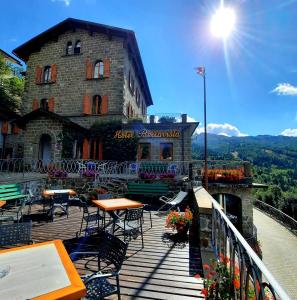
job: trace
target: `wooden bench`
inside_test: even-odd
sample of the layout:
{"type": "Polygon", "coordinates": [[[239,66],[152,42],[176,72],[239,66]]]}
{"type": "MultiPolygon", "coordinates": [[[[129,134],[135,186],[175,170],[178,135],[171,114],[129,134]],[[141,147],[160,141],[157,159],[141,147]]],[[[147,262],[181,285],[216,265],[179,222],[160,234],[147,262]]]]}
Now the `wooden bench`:
{"type": "Polygon", "coordinates": [[[127,195],[134,195],[153,196],[158,196],[167,195],[170,191],[169,185],[166,183],[161,182],[159,183],[153,183],[133,182],[128,182],[127,187],[128,190],[127,195]]]}
{"type": "Polygon", "coordinates": [[[16,184],[8,184],[6,185],[0,185],[0,201],[6,201],[6,203],[11,202],[9,201],[15,202],[12,200],[24,200],[29,196],[24,194],[21,191],[20,185],[16,184]]]}

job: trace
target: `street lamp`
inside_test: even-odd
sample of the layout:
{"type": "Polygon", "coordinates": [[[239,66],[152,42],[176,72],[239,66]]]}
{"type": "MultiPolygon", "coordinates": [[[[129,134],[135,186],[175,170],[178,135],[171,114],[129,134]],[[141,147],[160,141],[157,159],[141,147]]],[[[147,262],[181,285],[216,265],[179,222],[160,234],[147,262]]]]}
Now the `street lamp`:
{"type": "Polygon", "coordinates": [[[198,74],[203,77],[204,95],[204,186],[207,191],[208,189],[208,162],[207,139],[207,128],[206,109],[206,76],[205,67],[197,67],[196,70],[197,74],[198,74]]]}

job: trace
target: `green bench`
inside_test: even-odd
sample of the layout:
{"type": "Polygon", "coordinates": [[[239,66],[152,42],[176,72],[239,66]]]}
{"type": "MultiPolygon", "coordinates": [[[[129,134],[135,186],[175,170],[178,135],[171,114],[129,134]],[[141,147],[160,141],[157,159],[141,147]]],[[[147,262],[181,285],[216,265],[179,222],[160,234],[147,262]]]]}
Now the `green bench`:
{"type": "Polygon", "coordinates": [[[130,195],[154,196],[161,196],[169,194],[170,190],[170,186],[166,183],[161,182],[159,183],[153,183],[133,182],[128,182],[127,187],[128,191],[127,194],[130,195]]]}
{"type": "Polygon", "coordinates": [[[24,199],[28,197],[28,195],[23,194],[21,191],[20,185],[16,184],[8,184],[6,185],[0,185],[0,200],[3,201],[8,201],[19,200],[24,199]]]}

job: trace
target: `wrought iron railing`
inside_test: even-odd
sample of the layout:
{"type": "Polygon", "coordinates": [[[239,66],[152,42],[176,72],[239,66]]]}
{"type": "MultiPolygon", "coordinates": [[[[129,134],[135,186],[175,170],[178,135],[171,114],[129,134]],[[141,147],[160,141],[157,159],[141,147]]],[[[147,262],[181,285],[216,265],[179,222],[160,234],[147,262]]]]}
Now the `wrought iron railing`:
{"type": "Polygon", "coordinates": [[[234,226],[222,210],[220,205],[212,198],[213,211],[212,220],[212,242],[215,253],[218,258],[221,255],[230,259],[229,263],[227,265],[231,281],[232,282],[237,276],[240,283],[239,288],[233,287],[234,297],[231,299],[258,299],[262,300],[267,299],[268,293],[271,297],[268,299],[278,299],[289,300],[290,298],[278,283],[273,276],[268,270],[261,260],[234,226]]]}
{"type": "Polygon", "coordinates": [[[272,206],[264,202],[257,199],[255,199],[254,202],[254,206],[266,213],[273,218],[280,222],[287,228],[292,231],[296,236],[297,234],[297,221],[288,215],[279,210],[272,206]]]}

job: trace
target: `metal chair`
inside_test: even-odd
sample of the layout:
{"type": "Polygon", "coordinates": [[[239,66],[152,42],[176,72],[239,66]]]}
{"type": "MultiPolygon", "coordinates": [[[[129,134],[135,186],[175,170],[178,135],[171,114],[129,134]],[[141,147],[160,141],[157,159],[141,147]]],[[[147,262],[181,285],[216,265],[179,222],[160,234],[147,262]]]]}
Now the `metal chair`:
{"type": "Polygon", "coordinates": [[[166,206],[169,206],[168,210],[165,212],[167,212],[171,209],[175,208],[173,207],[178,207],[179,204],[184,200],[188,193],[183,191],[180,191],[178,194],[171,198],[169,198],[165,196],[162,196],[158,199],[163,202],[164,202],[164,206],[163,204],[158,210],[159,213],[160,211],[160,210],[166,206]]]}
{"type": "Polygon", "coordinates": [[[70,254],[71,259],[74,261],[92,256],[98,256],[98,271],[94,273],[85,275],[80,278],[82,278],[87,289],[87,294],[85,298],[86,300],[103,299],[117,292],[118,298],[120,300],[120,291],[119,276],[122,265],[126,255],[127,248],[127,244],[116,237],[106,232],[101,232],[99,243],[96,239],[96,237],[88,237],[87,240],[82,241],[82,251],[78,252],[74,252],[70,254]],[[116,284],[111,284],[108,280],[108,278],[115,278],[116,284]],[[90,248],[90,244],[94,244],[94,252],[90,248]],[[87,245],[85,252],[84,250],[84,245],[87,245]]]}
{"type": "Polygon", "coordinates": [[[103,222],[104,216],[101,216],[98,209],[96,212],[90,212],[86,202],[80,200],[80,205],[83,209],[83,215],[82,217],[80,229],[77,235],[80,236],[82,232],[83,231],[85,232],[85,236],[89,235],[94,232],[97,232],[99,228],[99,221],[103,222]],[[85,229],[83,230],[83,225],[85,222],[85,229]]]}
{"type": "Polygon", "coordinates": [[[62,211],[66,213],[68,219],[69,196],[69,194],[67,193],[56,193],[58,194],[54,194],[53,199],[52,197],[51,207],[49,211],[49,214],[53,222],[54,214],[56,208],[60,208],[62,211]]]}
{"type": "Polygon", "coordinates": [[[113,234],[117,229],[121,229],[124,236],[124,241],[126,241],[126,236],[128,236],[130,241],[133,235],[134,238],[136,236],[138,232],[140,232],[142,241],[142,248],[144,247],[143,236],[143,231],[142,227],[143,219],[143,207],[139,207],[141,208],[134,208],[126,209],[124,219],[118,218],[114,220],[113,229],[113,234]]]}
{"type": "Polygon", "coordinates": [[[32,243],[31,234],[32,227],[32,223],[31,221],[29,222],[16,223],[8,224],[4,224],[0,225],[0,247],[4,246],[8,246],[20,244],[27,244],[32,243]]]}
{"type": "Polygon", "coordinates": [[[23,220],[23,211],[25,207],[26,203],[26,199],[22,199],[20,203],[19,202],[11,203],[13,204],[8,203],[4,208],[0,208],[0,223],[5,222],[16,222],[18,223],[23,220]]]}

